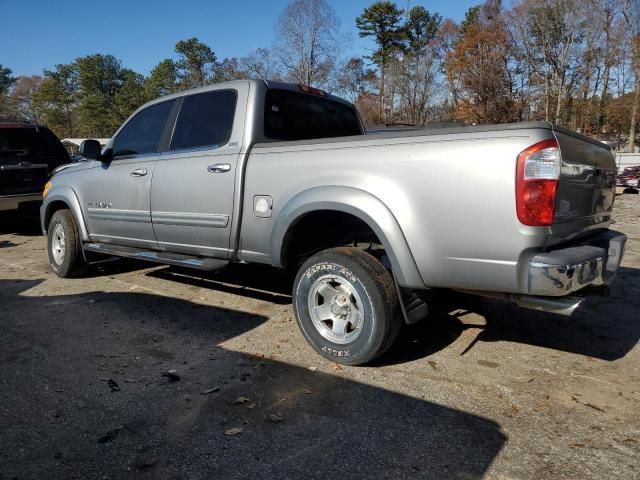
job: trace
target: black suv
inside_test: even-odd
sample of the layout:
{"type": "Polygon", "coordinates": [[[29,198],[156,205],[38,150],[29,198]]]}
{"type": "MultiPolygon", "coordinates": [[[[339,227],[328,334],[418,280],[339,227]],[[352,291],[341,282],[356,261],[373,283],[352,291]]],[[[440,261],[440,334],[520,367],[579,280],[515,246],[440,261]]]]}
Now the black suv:
{"type": "Polygon", "coordinates": [[[62,164],[70,162],[70,158],[66,150],[55,135],[47,128],[43,126],[25,123],[0,123],[0,211],[14,209],[41,201],[42,192],[52,170],[62,164]]]}

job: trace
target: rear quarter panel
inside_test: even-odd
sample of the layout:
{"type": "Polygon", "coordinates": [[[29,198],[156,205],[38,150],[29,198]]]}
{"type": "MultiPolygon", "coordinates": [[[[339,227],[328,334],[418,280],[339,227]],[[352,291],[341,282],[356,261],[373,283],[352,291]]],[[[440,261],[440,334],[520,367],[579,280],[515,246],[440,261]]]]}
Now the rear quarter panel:
{"type": "Polygon", "coordinates": [[[525,227],[518,222],[515,207],[515,167],[518,153],[534,143],[554,136],[549,129],[522,129],[503,132],[497,131],[449,134],[386,139],[365,136],[289,145],[283,143],[258,145],[252,150],[247,163],[240,258],[264,261],[269,258],[270,237],[274,222],[282,208],[296,195],[313,187],[331,185],[352,187],[366,191],[378,198],[391,210],[402,230],[426,286],[517,292],[525,282],[517,267],[520,256],[543,245],[549,232],[548,228],[525,227]],[[271,218],[255,218],[253,211],[253,195],[270,195],[273,199],[273,213],[271,218]]]}

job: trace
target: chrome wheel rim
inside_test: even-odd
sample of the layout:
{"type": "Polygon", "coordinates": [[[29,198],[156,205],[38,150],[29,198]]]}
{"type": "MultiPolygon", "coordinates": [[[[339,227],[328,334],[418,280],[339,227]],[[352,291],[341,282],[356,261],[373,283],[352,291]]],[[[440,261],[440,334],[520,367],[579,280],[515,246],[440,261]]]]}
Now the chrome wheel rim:
{"type": "Polygon", "coordinates": [[[61,265],[64,261],[66,247],[65,240],[65,235],[64,230],[61,224],[57,224],[54,229],[52,236],[51,245],[51,249],[54,261],[57,265],[61,265]]]}
{"type": "Polygon", "coordinates": [[[326,339],[337,344],[347,344],[352,342],[359,336],[362,331],[364,315],[362,299],[352,283],[345,278],[335,275],[326,275],[317,279],[311,287],[308,298],[308,308],[314,327],[326,339]]]}

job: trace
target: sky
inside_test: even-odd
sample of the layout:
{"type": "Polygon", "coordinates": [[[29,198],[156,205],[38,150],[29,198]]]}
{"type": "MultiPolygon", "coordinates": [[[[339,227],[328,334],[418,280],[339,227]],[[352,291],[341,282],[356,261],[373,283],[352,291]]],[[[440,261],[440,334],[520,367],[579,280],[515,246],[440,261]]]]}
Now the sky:
{"type": "MultiPolygon", "coordinates": [[[[98,2],[90,0],[0,0],[0,17],[2,21],[2,41],[0,45],[0,64],[13,70],[13,76],[26,75],[42,75],[44,69],[52,69],[56,64],[72,62],[77,57],[95,53],[112,54],[121,61],[123,66],[146,75],[162,59],[175,57],[173,49],[177,41],[195,37],[212,47],[218,58],[246,56],[259,47],[271,47],[274,35],[274,25],[289,0],[216,0],[202,1],[182,0],[129,1],[115,0],[98,2]]],[[[358,38],[354,20],[373,0],[327,0],[335,9],[341,21],[342,30],[350,34],[350,46],[343,55],[361,55],[373,47],[371,40],[358,38]]],[[[395,0],[399,7],[422,5],[430,11],[460,21],[469,7],[482,2],[482,0],[395,0]]]]}

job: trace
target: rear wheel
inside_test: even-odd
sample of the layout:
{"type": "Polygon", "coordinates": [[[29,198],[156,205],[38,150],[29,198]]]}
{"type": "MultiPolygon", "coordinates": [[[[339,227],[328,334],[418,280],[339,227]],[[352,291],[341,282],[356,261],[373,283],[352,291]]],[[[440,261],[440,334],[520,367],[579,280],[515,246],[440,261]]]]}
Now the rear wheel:
{"type": "Polygon", "coordinates": [[[66,278],[80,275],[85,272],[87,268],[87,264],[82,254],[80,240],[77,226],[74,218],[70,210],[66,209],[62,209],[55,212],[49,225],[48,232],[48,252],[49,262],[52,269],[59,277],[66,278]]]}
{"type": "Polygon", "coordinates": [[[299,270],[294,283],[293,296],[294,310],[299,327],[306,339],[316,351],[326,358],[346,365],[360,365],[372,360],[386,351],[397,337],[402,323],[401,310],[392,276],[376,258],[361,250],[346,247],[325,250],[308,259],[299,270]]]}

